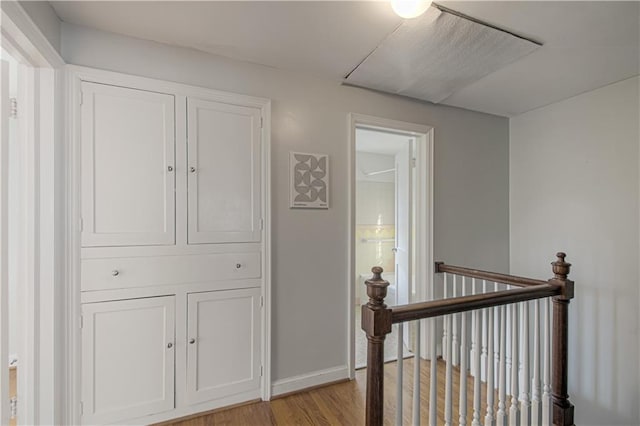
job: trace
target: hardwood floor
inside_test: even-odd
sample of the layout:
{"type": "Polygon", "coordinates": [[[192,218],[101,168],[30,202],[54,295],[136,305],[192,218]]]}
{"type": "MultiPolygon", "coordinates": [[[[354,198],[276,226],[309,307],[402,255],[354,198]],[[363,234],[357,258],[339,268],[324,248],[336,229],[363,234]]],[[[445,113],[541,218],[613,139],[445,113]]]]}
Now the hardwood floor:
{"type": "MultiPolygon", "coordinates": [[[[176,426],[243,425],[251,426],[274,425],[364,425],[366,369],[356,371],[356,380],[327,386],[295,394],[265,402],[258,402],[215,412],[201,416],[169,424],[176,426]]],[[[385,424],[395,424],[396,404],[396,362],[385,364],[385,424]]],[[[404,385],[403,412],[404,424],[411,424],[411,412],[413,380],[413,359],[406,359],[404,366],[404,385]]],[[[429,376],[429,361],[421,360],[421,424],[428,424],[429,376]]],[[[438,424],[444,423],[444,390],[445,364],[441,359],[438,363],[438,424]]],[[[458,423],[458,407],[460,383],[459,371],[454,368],[453,405],[453,422],[458,423]]],[[[467,383],[468,394],[467,424],[471,424],[472,414],[473,378],[469,377],[467,383]]],[[[482,403],[481,420],[483,424],[486,411],[486,403],[482,403]]],[[[482,399],[486,401],[486,388],[483,383],[482,390],[482,399]]]]}
{"type": "MultiPolygon", "coordinates": [[[[11,398],[17,396],[17,367],[9,367],[9,397],[11,398]]],[[[17,422],[17,418],[12,418],[14,419],[10,419],[9,424],[11,426],[15,426],[17,422]]]]}

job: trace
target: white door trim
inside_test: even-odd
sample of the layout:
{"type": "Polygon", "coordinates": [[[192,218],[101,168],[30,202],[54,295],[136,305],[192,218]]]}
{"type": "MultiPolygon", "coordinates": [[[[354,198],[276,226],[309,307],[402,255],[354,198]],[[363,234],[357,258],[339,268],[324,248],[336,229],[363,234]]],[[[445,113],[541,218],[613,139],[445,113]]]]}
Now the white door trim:
{"type": "MultiPolygon", "coordinates": [[[[349,179],[348,200],[348,264],[347,273],[348,327],[347,338],[349,377],[355,379],[355,315],[359,314],[355,308],[355,215],[356,211],[355,198],[356,171],[355,162],[356,157],[355,144],[356,127],[391,129],[416,137],[416,164],[419,173],[416,184],[416,194],[424,196],[416,198],[416,233],[417,237],[415,259],[426,259],[426,262],[415,262],[414,271],[418,283],[424,282],[426,285],[418,287],[420,299],[432,298],[432,282],[434,262],[433,247],[433,192],[434,170],[433,166],[434,134],[434,128],[431,126],[354,113],[349,113],[348,118],[348,127],[349,131],[348,140],[348,173],[349,179]]],[[[423,334],[423,343],[428,341],[423,334]]],[[[428,353],[422,349],[421,353],[428,353]]]]}
{"type": "MultiPolygon", "coordinates": [[[[64,280],[63,259],[63,211],[62,156],[57,154],[62,148],[62,130],[63,116],[61,112],[63,60],[17,1],[4,1],[0,3],[2,24],[2,43],[9,53],[21,62],[26,76],[20,95],[24,95],[18,114],[23,114],[20,132],[24,140],[25,161],[23,167],[25,207],[29,209],[24,219],[25,239],[21,255],[26,271],[22,275],[25,279],[23,307],[20,320],[24,327],[20,350],[21,354],[18,393],[19,424],[63,424],[64,376],[62,371],[64,342],[63,319],[64,280]],[[52,374],[39,374],[42,370],[52,374]]],[[[5,369],[7,360],[3,359],[0,366],[5,369]]]]}
{"type": "MultiPolygon", "coordinates": [[[[8,281],[8,212],[9,187],[8,182],[9,132],[8,125],[10,104],[9,99],[6,95],[9,91],[8,77],[9,73],[9,64],[3,60],[0,64],[2,68],[0,72],[3,76],[0,91],[3,95],[0,101],[0,111],[2,123],[0,123],[0,167],[0,359],[4,363],[8,361],[9,353],[9,313],[8,292],[9,288],[8,281]]],[[[8,424],[10,416],[9,411],[9,378],[5,370],[0,375],[0,424],[8,424]]],[[[0,364],[1,368],[7,368],[6,365],[0,364]]]]}
{"type": "MultiPolygon", "coordinates": [[[[67,260],[68,282],[66,331],[67,329],[67,416],[65,424],[80,424],[81,379],[80,364],[81,357],[80,330],[79,326],[81,313],[80,298],[80,264],[81,252],[80,229],[80,127],[79,116],[81,81],[86,81],[128,87],[176,95],[176,101],[186,101],[187,96],[216,100],[220,102],[239,103],[261,109],[263,118],[262,139],[262,198],[261,202],[263,214],[262,267],[264,305],[262,311],[262,363],[264,369],[261,387],[261,398],[268,401],[271,397],[271,227],[270,203],[271,177],[270,165],[271,103],[269,99],[243,95],[161,80],[73,65],[66,65],[67,85],[66,112],[68,116],[65,138],[69,141],[66,159],[68,165],[67,170],[67,260]]],[[[184,128],[183,120],[177,120],[176,133],[184,128]]],[[[177,241],[186,241],[186,235],[179,234],[176,229],[177,241]]]]}

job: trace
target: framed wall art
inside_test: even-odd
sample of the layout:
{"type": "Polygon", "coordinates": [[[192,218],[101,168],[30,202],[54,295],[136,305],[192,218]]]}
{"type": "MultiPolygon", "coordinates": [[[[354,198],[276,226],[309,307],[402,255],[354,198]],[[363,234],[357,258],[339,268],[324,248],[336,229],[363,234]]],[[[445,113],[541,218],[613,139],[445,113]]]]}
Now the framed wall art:
{"type": "Polygon", "coordinates": [[[329,209],[329,159],[327,154],[318,154],[294,152],[290,152],[290,208],[304,208],[329,209]]]}

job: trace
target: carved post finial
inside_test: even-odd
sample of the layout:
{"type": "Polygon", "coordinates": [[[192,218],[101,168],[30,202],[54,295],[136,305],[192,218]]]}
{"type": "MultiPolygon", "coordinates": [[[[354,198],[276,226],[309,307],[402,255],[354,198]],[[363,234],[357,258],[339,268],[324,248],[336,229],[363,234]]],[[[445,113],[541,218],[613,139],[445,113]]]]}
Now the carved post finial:
{"type": "Polygon", "coordinates": [[[566,254],[563,252],[559,252],[556,254],[557,258],[556,262],[552,262],[552,270],[554,274],[556,279],[566,280],[568,275],[570,271],[571,264],[566,262],[565,261],[566,254]]]}
{"type": "Polygon", "coordinates": [[[389,286],[389,282],[383,279],[381,275],[383,271],[383,267],[375,266],[371,270],[373,277],[365,281],[365,285],[367,286],[367,294],[369,297],[368,305],[378,307],[386,307],[384,300],[387,294],[387,287],[389,286]]]}

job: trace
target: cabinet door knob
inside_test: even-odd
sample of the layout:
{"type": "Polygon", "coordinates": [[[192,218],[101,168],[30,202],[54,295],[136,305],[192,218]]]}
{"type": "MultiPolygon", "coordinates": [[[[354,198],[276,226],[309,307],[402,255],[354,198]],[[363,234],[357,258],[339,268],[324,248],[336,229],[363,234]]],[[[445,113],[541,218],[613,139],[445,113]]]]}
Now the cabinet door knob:
{"type": "Polygon", "coordinates": [[[189,344],[193,344],[195,343],[195,339],[193,338],[192,337],[189,341],[189,344]]]}
{"type": "Polygon", "coordinates": [[[168,166],[167,169],[170,173],[171,172],[173,171],[173,166],[168,166]]]}
{"type": "Polygon", "coordinates": [[[237,269],[239,269],[243,266],[239,263],[237,263],[236,266],[237,269]]]}
{"type": "Polygon", "coordinates": [[[195,173],[196,172],[196,168],[192,166],[192,167],[189,168],[189,169],[191,173],[195,173]]]}
{"type": "Polygon", "coordinates": [[[167,348],[171,349],[173,347],[173,343],[169,342],[167,345],[167,348]]]}
{"type": "Polygon", "coordinates": [[[113,277],[115,277],[119,276],[120,272],[117,270],[113,270],[112,273],[111,273],[113,277]]]}

